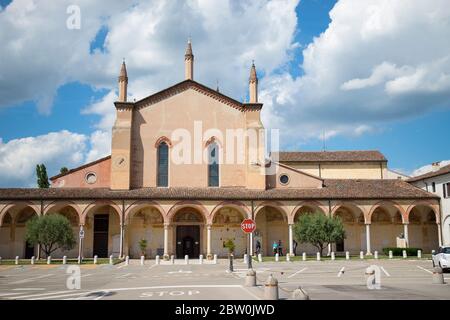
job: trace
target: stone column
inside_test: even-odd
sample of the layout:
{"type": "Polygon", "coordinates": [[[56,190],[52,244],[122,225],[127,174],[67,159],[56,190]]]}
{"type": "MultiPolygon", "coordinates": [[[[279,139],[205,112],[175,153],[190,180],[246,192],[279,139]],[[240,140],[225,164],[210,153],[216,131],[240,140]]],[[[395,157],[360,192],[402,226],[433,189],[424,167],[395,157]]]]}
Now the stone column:
{"type": "Polygon", "coordinates": [[[406,247],[409,247],[409,240],[408,227],[408,223],[404,223],[403,225],[404,229],[404,238],[406,243],[406,247]]]}
{"type": "Polygon", "coordinates": [[[442,239],[441,231],[441,227],[440,223],[437,223],[438,233],[438,238],[439,246],[443,246],[442,239]]]}
{"type": "Polygon", "coordinates": [[[169,247],[168,249],[169,243],[169,224],[164,224],[164,259],[167,260],[169,259],[169,247]]]}
{"type": "MultiPolygon", "coordinates": [[[[78,235],[79,239],[79,249],[78,256],[82,258],[83,258],[83,242],[84,238],[81,238],[80,235],[78,235]]],[[[80,224],[79,229],[80,227],[80,233],[83,232],[84,232],[84,228],[83,224],[80,224]]]]}
{"type": "Polygon", "coordinates": [[[210,260],[212,259],[211,244],[211,224],[208,224],[207,227],[207,259],[210,260]]]}
{"type": "Polygon", "coordinates": [[[123,247],[124,249],[124,223],[121,223],[120,226],[120,243],[119,254],[119,258],[123,258],[124,254],[123,247]]]}
{"type": "Polygon", "coordinates": [[[293,245],[293,225],[291,224],[289,224],[289,254],[292,256],[294,256],[293,245]]]}
{"type": "Polygon", "coordinates": [[[370,234],[370,224],[366,224],[366,248],[367,250],[366,255],[372,255],[371,251],[370,234]]]}

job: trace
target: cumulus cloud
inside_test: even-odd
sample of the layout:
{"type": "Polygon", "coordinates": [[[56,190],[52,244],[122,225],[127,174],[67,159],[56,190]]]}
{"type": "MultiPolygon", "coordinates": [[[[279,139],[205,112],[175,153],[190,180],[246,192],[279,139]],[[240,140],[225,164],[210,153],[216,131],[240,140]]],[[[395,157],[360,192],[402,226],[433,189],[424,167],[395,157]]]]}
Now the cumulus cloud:
{"type": "Polygon", "coordinates": [[[48,175],[59,173],[59,169],[64,166],[69,167],[77,165],[84,160],[84,154],[86,150],[87,137],[82,135],[65,131],[54,132],[39,136],[11,140],[5,143],[0,138],[0,187],[14,187],[19,186],[36,187],[36,181],[35,170],[37,164],[44,163],[47,168],[48,175]]]}
{"type": "Polygon", "coordinates": [[[331,22],[326,30],[303,50],[302,75],[295,78],[287,73],[266,77],[262,82],[262,99],[269,107],[264,110],[264,120],[269,126],[283,128],[284,135],[299,140],[318,137],[323,128],[335,134],[361,134],[375,129],[379,130],[384,124],[407,117],[413,117],[437,108],[448,108],[450,104],[450,42],[448,38],[450,31],[450,8],[445,0],[422,1],[418,0],[405,1],[395,0],[340,0],[330,12],[331,22]]]}

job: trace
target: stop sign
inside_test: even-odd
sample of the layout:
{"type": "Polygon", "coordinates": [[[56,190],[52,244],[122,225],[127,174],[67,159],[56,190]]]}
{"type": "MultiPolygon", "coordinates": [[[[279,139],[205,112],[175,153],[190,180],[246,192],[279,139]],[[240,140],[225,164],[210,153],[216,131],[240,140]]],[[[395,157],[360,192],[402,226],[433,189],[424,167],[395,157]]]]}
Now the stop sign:
{"type": "Polygon", "coordinates": [[[254,220],[250,219],[244,219],[241,224],[241,228],[244,233],[252,233],[256,228],[256,224],[254,220]]]}

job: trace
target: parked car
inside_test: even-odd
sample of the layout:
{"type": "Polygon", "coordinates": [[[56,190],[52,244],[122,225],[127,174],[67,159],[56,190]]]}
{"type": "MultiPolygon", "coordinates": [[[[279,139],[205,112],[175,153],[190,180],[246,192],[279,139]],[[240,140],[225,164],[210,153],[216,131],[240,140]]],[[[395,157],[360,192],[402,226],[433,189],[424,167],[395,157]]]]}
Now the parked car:
{"type": "Polygon", "coordinates": [[[435,253],[432,257],[433,267],[438,266],[444,270],[448,270],[450,267],[450,247],[440,247],[437,253],[435,253]]]}

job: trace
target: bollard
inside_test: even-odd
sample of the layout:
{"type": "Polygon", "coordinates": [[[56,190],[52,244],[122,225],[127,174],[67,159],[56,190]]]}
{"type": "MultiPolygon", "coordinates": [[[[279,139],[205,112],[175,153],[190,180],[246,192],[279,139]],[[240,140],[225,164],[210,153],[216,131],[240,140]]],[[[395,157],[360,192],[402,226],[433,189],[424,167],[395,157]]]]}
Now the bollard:
{"type": "Polygon", "coordinates": [[[189,256],[187,255],[185,255],[185,264],[188,265],[189,263],[189,256]]]}
{"type": "Polygon", "coordinates": [[[290,254],[287,254],[286,257],[286,261],[289,262],[290,262],[290,254]]]}
{"type": "Polygon", "coordinates": [[[255,287],[256,285],[256,273],[253,269],[249,269],[246,275],[245,282],[245,286],[248,287],[255,287]]]}
{"type": "Polygon", "coordinates": [[[274,278],[272,274],[268,277],[268,278],[265,283],[264,292],[264,299],[267,300],[279,300],[278,283],[277,279],[274,278]]]}
{"type": "Polygon", "coordinates": [[[158,254],[155,258],[155,264],[158,265],[160,264],[160,257],[158,254]]]}
{"type": "Polygon", "coordinates": [[[417,252],[417,258],[420,259],[422,258],[422,252],[423,251],[419,250],[417,252]]]}
{"type": "Polygon", "coordinates": [[[170,260],[171,260],[171,264],[174,264],[175,258],[175,256],[173,255],[171,255],[170,260]]]}
{"type": "Polygon", "coordinates": [[[112,265],[113,265],[113,255],[110,255],[109,260],[109,264],[112,265]]]}
{"type": "Polygon", "coordinates": [[[94,264],[97,264],[98,262],[98,257],[96,254],[94,257],[94,264]]]}
{"type": "Polygon", "coordinates": [[[378,251],[375,251],[374,254],[374,259],[378,259],[378,251]]]}
{"type": "Polygon", "coordinates": [[[234,271],[233,264],[233,256],[231,253],[229,256],[229,272],[233,272],[234,271]]]}
{"type": "Polygon", "coordinates": [[[199,255],[199,264],[203,264],[203,255],[199,255]]]}
{"type": "Polygon", "coordinates": [[[51,256],[48,256],[47,259],[47,263],[48,265],[51,264],[51,256]]]}
{"type": "Polygon", "coordinates": [[[78,264],[81,264],[82,263],[82,259],[81,256],[78,256],[77,261],[78,264]]]}
{"type": "Polygon", "coordinates": [[[262,262],[262,255],[260,252],[258,255],[258,261],[261,262],[262,262]]]}
{"type": "Polygon", "coordinates": [[[350,257],[349,251],[346,251],[346,257],[345,255],[347,261],[348,259],[349,261],[350,257]]]}
{"type": "Polygon", "coordinates": [[[19,263],[19,256],[16,256],[15,259],[15,265],[18,265],[19,263]]]}
{"type": "Polygon", "coordinates": [[[140,264],[143,266],[145,263],[145,256],[141,256],[140,260],[140,264]]]}
{"type": "Polygon", "coordinates": [[[129,265],[129,256],[126,256],[125,261],[125,265],[129,265]]]}
{"type": "Polygon", "coordinates": [[[306,291],[305,291],[299,286],[298,288],[293,291],[292,295],[292,299],[295,300],[310,300],[309,296],[306,291]]]}
{"type": "Polygon", "coordinates": [[[279,255],[277,252],[275,255],[275,261],[278,262],[279,260],[279,255]]]}
{"type": "Polygon", "coordinates": [[[317,261],[320,261],[321,259],[321,257],[320,252],[317,252],[316,257],[317,261]]]}
{"type": "Polygon", "coordinates": [[[438,267],[435,267],[433,270],[433,276],[432,274],[433,284],[444,284],[444,280],[442,268],[438,267]]]}
{"type": "Polygon", "coordinates": [[[63,265],[66,265],[67,263],[67,256],[63,256],[63,265]]]}
{"type": "Polygon", "coordinates": [[[248,264],[248,255],[246,254],[244,254],[243,261],[244,259],[244,264],[248,264]]]}
{"type": "Polygon", "coordinates": [[[335,260],[335,252],[331,252],[331,260],[335,260]]]}
{"type": "Polygon", "coordinates": [[[32,256],[31,259],[31,265],[34,265],[35,263],[35,256],[32,256]]]}
{"type": "Polygon", "coordinates": [[[406,250],[403,250],[402,253],[404,259],[408,258],[407,257],[407,253],[406,250]]]}
{"type": "Polygon", "coordinates": [[[304,251],[302,254],[302,260],[305,261],[306,261],[306,254],[304,251]]]}
{"type": "Polygon", "coordinates": [[[363,251],[360,251],[360,259],[364,259],[364,255],[363,251]]]}
{"type": "Polygon", "coordinates": [[[391,249],[389,252],[389,259],[392,259],[393,257],[393,253],[391,249]]]}
{"type": "Polygon", "coordinates": [[[214,254],[213,258],[214,260],[213,259],[215,265],[216,264],[218,263],[218,259],[217,254],[214,254]]]}

